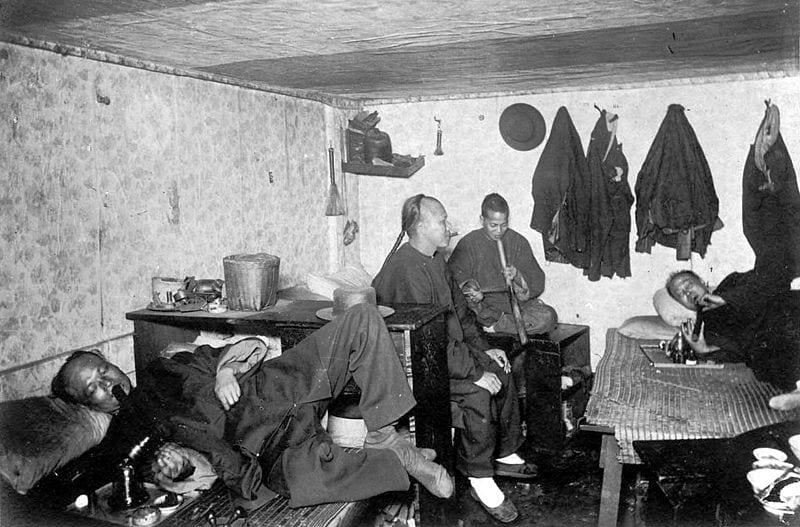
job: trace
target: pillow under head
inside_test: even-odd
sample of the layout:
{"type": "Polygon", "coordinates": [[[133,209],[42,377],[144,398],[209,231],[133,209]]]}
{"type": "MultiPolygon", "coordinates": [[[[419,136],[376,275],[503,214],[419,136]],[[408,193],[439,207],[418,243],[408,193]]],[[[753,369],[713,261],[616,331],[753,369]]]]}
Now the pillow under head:
{"type": "Polygon", "coordinates": [[[653,303],[657,313],[664,322],[671,326],[679,326],[687,320],[696,318],[696,312],[685,307],[671,296],[666,288],[661,288],[654,293],[653,303]]]}
{"type": "Polygon", "coordinates": [[[91,410],[83,406],[64,402],[59,398],[39,396],[0,403],[0,475],[8,481],[17,492],[24,495],[43,477],[98,444],[105,435],[112,417],[108,414],[91,410]]]}
{"type": "Polygon", "coordinates": [[[665,323],[658,315],[650,315],[648,316],[635,316],[628,319],[623,322],[618,329],[619,333],[630,338],[643,339],[668,340],[672,338],[681,328],[665,323]]]}

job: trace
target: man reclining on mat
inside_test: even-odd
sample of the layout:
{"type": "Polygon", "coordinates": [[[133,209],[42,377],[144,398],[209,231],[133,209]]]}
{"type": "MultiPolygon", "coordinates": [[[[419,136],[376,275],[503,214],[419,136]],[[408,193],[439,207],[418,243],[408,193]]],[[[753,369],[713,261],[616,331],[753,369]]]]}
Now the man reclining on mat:
{"type": "Polygon", "coordinates": [[[156,452],[153,468],[156,480],[167,490],[186,491],[186,481],[178,481],[189,464],[195,472],[190,479],[199,480],[203,469],[212,470],[238,497],[262,503],[277,493],[289,498],[292,508],[329,502],[362,500],[385,492],[407,490],[411,475],[437,497],[451,497],[454,481],[444,468],[433,462],[434,451],[417,448],[395,430],[395,423],[416,405],[385,323],[375,306],[363,304],[353,307],[275,359],[263,360],[267,348],[260,339],[247,339],[219,349],[201,345],[193,353],[179,352],[169,358],[157,358],[137,375],[137,386],[117,367],[91,351],[77,352],[66,361],[53,381],[53,394],[114,415],[107,435],[97,448],[97,469],[113,473],[113,466],[145,435],[156,435],[169,442],[156,452]],[[352,378],[362,391],[359,405],[368,431],[363,450],[348,451],[335,444],[319,422],[330,403],[352,378]]]}
{"type": "MultiPolygon", "coordinates": [[[[673,274],[667,282],[667,290],[672,297],[685,307],[700,312],[700,325],[691,320],[684,324],[682,330],[688,342],[698,355],[722,361],[747,363],[759,379],[770,382],[785,390],[793,389],[795,381],[800,377],[800,290],[800,227],[800,193],[793,165],[780,135],[775,128],[773,143],[759,150],[758,142],[751,146],[743,171],[742,215],[744,235],[756,255],[754,268],[744,273],[732,272],[712,292],[694,271],[684,270],[673,274]]],[[[767,109],[767,117],[777,114],[777,108],[773,105],[767,109]]]]}

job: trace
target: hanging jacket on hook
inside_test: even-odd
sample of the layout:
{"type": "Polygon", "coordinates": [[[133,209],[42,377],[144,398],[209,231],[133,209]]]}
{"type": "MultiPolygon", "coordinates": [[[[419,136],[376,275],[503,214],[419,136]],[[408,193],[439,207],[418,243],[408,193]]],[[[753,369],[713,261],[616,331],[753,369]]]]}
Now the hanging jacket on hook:
{"type": "Polygon", "coordinates": [[[622,278],[631,276],[630,267],[629,240],[631,225],[630,210],[634,200],[628,181],[628,163],[616,136],[618,116],[600,109],[600,115],[592,132],[587,152],[587,158],[590,176],[591,206],[591,236],[590,265],[584,272],[590,281],[597,281],[602,276],[612,278],[615,274],[622,278]]]}
{"type": "Polygon", "coordinates": [[[759,255],[770,255],[762,258],[778,261],[784,261],[787,271],[791,277],[800,276],[800,243],[785,243],[783,236],[764,236],[765,222],[773,232],[782,231],[790,232],[788,239],[800,241],[800,196],[794,167],[789,153],[781,135],[779,111],[778,107],[765,100],[767,106],[763,119],[748,153],[745,163],[743,183],[744,190],[751,190],[743,193],[743,231],[748,242],[756,254],[756,266],[760,265],[759,255]],[[780,207],[764,207],[764,203],[774,197],[780,207]]]}
{"type": "Polygon", "coordinates": [[[646,157],[638,175],[635,186],[637,235],[635,252],[650,253],[652,246],[656,243],[676,249],[677,260],[688,260],[694,251],[704,258],[713,231],[723,227],[718,215],[719,204],[708,163],[693,129],[685,116],[684,107],[678,104],[671,104],[646,157]]]}
{"type": "Polygon", "coordinates": [[[534,172],[532,180],[532,193],[534,205],[530,226],[542,234],[545,256],[545,260],[561,263],[569,263],[582,270],[589,266],[590,221],[589,210],[589,175],[587,162],[579,136],[566,108],[561,106],[555,116],[549,137],[534,172]]]}

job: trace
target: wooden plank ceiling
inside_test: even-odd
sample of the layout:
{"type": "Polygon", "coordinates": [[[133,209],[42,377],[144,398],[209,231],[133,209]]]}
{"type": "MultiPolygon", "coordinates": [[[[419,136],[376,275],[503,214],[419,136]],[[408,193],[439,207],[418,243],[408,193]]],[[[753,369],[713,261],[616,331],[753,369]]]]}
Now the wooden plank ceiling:
{"type": "Polygon", "coordinates": [[[233,83],[335,103],[368,103],[514,94],[723,76],[748,77],[796,75],[800,69],[800,0],[575,0],[564,2],[537,0],[322,0],[298,3],[294,0],[13,0],[0,3],[0,38],[5,41],[43,47],[92,58],[233,83]]]}

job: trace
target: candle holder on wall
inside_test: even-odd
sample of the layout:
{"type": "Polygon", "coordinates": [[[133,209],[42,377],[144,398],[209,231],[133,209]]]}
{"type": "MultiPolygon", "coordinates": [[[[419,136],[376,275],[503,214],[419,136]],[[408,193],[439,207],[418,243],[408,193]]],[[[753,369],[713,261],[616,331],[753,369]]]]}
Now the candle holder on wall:
{"type": "Polygon", "coordinates": [[[434,155],[440,156],[443,155],[442,144],[442,137],[441,120],[434,116],[434,119],[437,123],[437,130],[436,147],[434,153],[434,155]]]}

